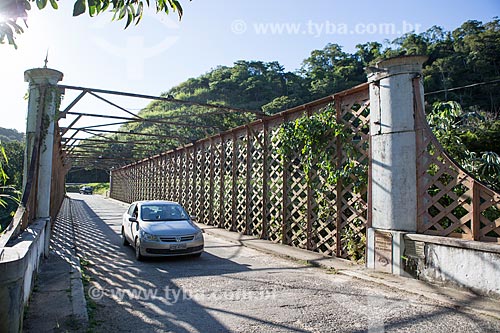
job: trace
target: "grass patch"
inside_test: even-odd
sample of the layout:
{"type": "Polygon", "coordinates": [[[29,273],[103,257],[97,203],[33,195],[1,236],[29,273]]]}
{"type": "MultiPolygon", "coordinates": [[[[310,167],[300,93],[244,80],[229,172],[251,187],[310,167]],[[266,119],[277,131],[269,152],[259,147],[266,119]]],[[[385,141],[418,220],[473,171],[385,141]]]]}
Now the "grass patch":
{"type": "Polygon", "coordinates": [[[99,324],[96,318],[96,313],[98,310],[98,305],[95,300],[90,297],[88,293],[90,283],[92,279],[88,269],[92,264],[88,260],[84,258],[80,258],[80,265],[81,269],[82,281],[84,288],[84,293],[86,301],[87,307],[87,312],[89,320],[87,332],[95,332],[96,328],[99,324]]]}
{"type": "Polygon", "coordinates": [[[332,267],[333,268],[330,268],[326,269],[326,274],[338,274],[337,270],[336,269],[332,267]]]}

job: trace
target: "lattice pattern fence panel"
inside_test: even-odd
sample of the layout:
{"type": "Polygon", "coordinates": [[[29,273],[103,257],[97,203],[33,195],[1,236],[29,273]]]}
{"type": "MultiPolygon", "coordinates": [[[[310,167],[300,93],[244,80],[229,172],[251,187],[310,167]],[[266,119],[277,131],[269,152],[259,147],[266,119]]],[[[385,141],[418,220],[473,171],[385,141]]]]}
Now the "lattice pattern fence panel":
{"type": "Polygon", "coordinates": [[[265,153],[265,146],[264,131],[255,128],[249,127],[247,136],[250,142],[249,159],[250,157],[249,168],[249,189],[247,198],[248,224],[247,233],[256,236],[260,236],[264,234],[263,224],[264,218],[264,182],[267,181],[263,176],[267,171],[265,173],[265,153]]]}
{"type": "MultiPolygon", "coordinates": [[[[186,207],[190,214],[197,216],[200,222],[294,246],[340,257],[359,258],[351,253],[351,247],[364,248],[364,235],[368,222],[368,211],[366,182],[368,177],[368,126],[369,118],[368,85],[364,84],[347,91],[301,106],[175,150],[113,171],[111,196],[119,200],[130,201],[142,199],[144,187],[152,189],[147,196],[153,199],[165,199],[178,201],[186,207]],[[326,185],[326,180],[314,166],[306,178],[299,153],[285,161],[280,157],[278,132],[283,123],[310,116],[329,106],[333,106],[337,112],[337,120],[352,130],[355,135],[354,142],[355,158],[349,161],[353,167],[365,168],[366,177],[354,179],[346,186],[340,183],[335,187],[326,185]],[[131,190],[138,194],[129,194],[131,190]]],[[[335,152],[330,158],[339,166],[346,162],[347,156],[333,134],[329,146],[335,152]]]]}
{"type": "Polygon", "coordinates": [[[228,230],[232,230],[232,213],[233,195],[232,189],[233,153],[233,138],[231,137],[223,142],[222,150],[223,148],[223,156],[221,168],[221,175],[222,179],[221,186],[221,211],[220,215],[222,218],[220,222],[221,226],[228,230]]]}
{"type": "MultiPolygon", "coordinates": [[[[339,249],[342,257],[352,257],[358,258],[363,249],[359,247],[366,242],[366,228],[368,224],[368,197],[367,178],[363,179],[357,179],[352,173],[350,183],[337,188],[338,200],[338,209],[341,213],[339,217],[340,221],[338,225],[338,229],[340,233],[341,244],[339,249]]],[[[352,168],[366,168],[365,176],[368,176],[368,171],[366,167],[369,163],[369,101],[362,101],[359,95],[355,94],[339,99],[337,105],[337,112],[340,112],[340,118],[347,127],[352,129],[354,136],[354,157],[348,161],[352,168]]],[[[347,162],[346,152],[339,148],[337,153],[341,154],[340,162],[347,162]]]]}
{"type": "Polygon", "coordinates": [[[283,163],[278,153],[278,150],[281,143],[277,139],[278,127],[270,130],[270,156],[269,156],[267,185],[269,190],[269,206],[267,218],[268,222],[268,238],[274,242],[281,242],[288,245],[288,241],[284,237],[284,231],[285,225],[283,222],[284,215],[283,206],[287,201],[287,193],[284,192],[283,183],[283,163]]]}
{"type": "Polygon", "coordinates": [[[247,221],[246,200],[248,188],[247,186],[248,172],[247,162],[248,158],[247,152],[248,144],[246,135],[236,137],[232,164],[233,164],[233,204],[232,208],[233,230],[241,233],[245,233],[247,229],[247,221]]]}
{"type": "Polygon", "coordinates": [[[417,165],[418,197],[418,232],[431,235],[456,237],[465,239],[500,243],[500,194],[493,191],[477,181],[453,161],[446,153],[432,132],[426,120],[423,107],[420,103],[420,90],[418,84],[414,83],[415,98],[418,103],[416,113],[418,161],[417,165]]]}

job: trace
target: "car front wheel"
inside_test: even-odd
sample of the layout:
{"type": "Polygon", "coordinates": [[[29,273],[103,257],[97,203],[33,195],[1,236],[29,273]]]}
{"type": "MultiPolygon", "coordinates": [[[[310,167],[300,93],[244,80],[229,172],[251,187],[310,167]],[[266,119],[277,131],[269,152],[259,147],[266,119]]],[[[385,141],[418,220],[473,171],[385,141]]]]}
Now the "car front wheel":
{"type": "Polygon", "coordinates": [[[129,243],[126,238],[123,227],[121,230],[122,244],[125,246],[129,245],[129,243]]]}
{"type": "Polygon", "coordinates": [[[143,255],[141,254],[140,247],[140,243],[139,239],[136,239],[135,244],[135,254],[136,260],[141,261],[144,259],[143,255]]]}

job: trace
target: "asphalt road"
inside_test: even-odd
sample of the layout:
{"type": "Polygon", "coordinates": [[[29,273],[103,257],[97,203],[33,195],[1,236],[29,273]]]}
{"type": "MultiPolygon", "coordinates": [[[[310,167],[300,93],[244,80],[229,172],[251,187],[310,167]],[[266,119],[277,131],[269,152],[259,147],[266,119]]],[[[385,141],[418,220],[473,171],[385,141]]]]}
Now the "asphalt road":
{"type": "Polygon", "coordinates": [[[121,215],[125,209],[123,205],[96,195],[71,194],[71,202],[78,254],[82,259],[84,272],[90,281],[85,287],[90,303],[90,331],[99,332],[351,332],[500,332],[500,320],[458,311],[425,298],[356,279],[294,261],[268,255],[216,237],[205,235],[205,253],[199,258],[184,257],[148,260],[144,262],[136,262],[132,247],[121,245],[120,231],[121,215]]]}

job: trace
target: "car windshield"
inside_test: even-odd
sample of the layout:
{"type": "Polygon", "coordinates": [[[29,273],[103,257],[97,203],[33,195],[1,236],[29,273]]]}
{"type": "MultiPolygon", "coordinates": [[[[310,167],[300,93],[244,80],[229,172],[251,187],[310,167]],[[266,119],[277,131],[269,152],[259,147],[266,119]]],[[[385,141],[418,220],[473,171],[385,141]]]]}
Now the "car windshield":
{"type": "Polygon", "coordinates": [[[146,205],[141,205],[141,219],[144,221],[170,221],[183,220],[188,219],[188,215],[180,205],[174,204],[150,204],[146,205]]]}

